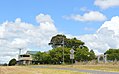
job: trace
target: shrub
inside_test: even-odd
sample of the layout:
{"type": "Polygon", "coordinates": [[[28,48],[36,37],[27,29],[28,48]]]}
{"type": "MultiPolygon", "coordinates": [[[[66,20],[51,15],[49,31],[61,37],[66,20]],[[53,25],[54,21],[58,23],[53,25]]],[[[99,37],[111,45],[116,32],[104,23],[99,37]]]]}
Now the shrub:
{"type": "Polygon", "coordinates": [[[16,59],[12,59],[10,60],[8,65],[11,66],[17,65],[15,64],[17,63],[16,59]]]}

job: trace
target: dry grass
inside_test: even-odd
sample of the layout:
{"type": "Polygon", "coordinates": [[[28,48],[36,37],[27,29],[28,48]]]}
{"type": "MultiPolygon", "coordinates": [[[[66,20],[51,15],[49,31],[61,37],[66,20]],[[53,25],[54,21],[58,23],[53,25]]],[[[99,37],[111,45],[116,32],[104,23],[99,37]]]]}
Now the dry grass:
{"type": "Polygon", "coordinates": [[[80,69],[93,70],[98,70],[112,72],[119,72],[119,65],[115,65],[105,64],[106,65],[102,64],[100,65],[72,65],[74,66],[70,65],[49,65],[49,67],[53,67],[64,68],[69,68],[80,69]]]}
{"type": "Polygon", "coordinates": [[[106,64],[108,65],[72,65],[74,66],[70,65],[38,65],[41,66],[46,66],[51,67],[51,69],[49,68],[33,68],[30,66],[0,66],[0,74],[85,74],[87,73],[73,72],[75,71],[61,70],[52,69],[53,67],[56,68],[69,68],[80,69],[93,70],[97,70],[110,71],[114,71],[119,72],[119,65],[110,65],[106,64]]]}
{"type": "Polygon", "coordinates": [[[119,65],[81,65],[79,66],[77,65],[72,67],[78,69],[82,69],[95,70],[99,70],[112,72],[119,72],[119,65]]]}
{"type": "Polygon", "coordinates": [[[31,68],[27,66],[6,66],[4,67],[0,67],[0,74],[85,74],[83,73],[77,72],[62,70],[48,69],[44,68],[46,69],[36,68],[31,68]]]}

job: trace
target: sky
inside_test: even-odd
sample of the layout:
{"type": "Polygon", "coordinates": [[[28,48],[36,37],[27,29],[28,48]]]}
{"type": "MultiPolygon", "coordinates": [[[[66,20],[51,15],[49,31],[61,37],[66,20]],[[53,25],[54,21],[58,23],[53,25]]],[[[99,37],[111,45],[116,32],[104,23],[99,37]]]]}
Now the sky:
{"type": "Polygon", "coordinates": [[[93,49],[97,55],[103,53],[110,48],[119,48],[119,13],[119,0],[68,0],[0,0],[0,63],[7,63],[10,59],[15,58],[17,59],[19,53],[18,48],[22,48],[22,53],[24,53],[29,50],[34,51],[47,51],[51,49],[51,47],[47,45],[50,41],[51,37],[56,35],[59,34],[65,34],[68,38],[72,38],[75,37],[78,39],[82,40],[89,49],[93,49]]]}

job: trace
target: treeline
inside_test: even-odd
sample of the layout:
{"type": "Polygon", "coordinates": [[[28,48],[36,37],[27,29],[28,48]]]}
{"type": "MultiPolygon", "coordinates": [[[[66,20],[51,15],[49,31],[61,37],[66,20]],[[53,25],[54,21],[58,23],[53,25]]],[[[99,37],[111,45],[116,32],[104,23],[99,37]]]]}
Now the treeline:
{"type": "Polygon", "coordinates": [[[108,55],[107,56],[107,60],[114,61],[119,61],[119,49],[111,49],[107,50],[104,54],[108,55]]]}
{"type": "MultiPolygon", "coordinates": [[[[57,47],[59,48],[55,48],[47,52],[38,52],[38,53],[34,55],[34,60],[37,61],[38,61],[42,64],[62,64],[63,60],[63,51],[62,47],[57,47]]],[[[73,62],[76,60],[77,61],[90,61],[94,59],[95,59],[95,55],[92,49],[90,52],[88,49],[84,48],[80,49],[82,48],[77,48],[75,54],[74,52],[75,58],[75,60],[73,62]]],[[[64,51],[64,62],[68,64],[72,63],[71,62],[70,55],[70,51],[69,53],[70,49],[71,48],[66,48],[65,46],[64,51]]]]}
{"type": "Polygon", "coordinates": [[[65,37],[67,36],[63,35],[55,35],[57,36],[53,36],[49,44],[50,45],[51,45],[53,49],[48,51],[49,52],[39,52],[36,54],[35,54],[33,58],[35,59],[33,60],[40,62],[42,64],[62,64],[63,60],[63,48],[64,50],[64,61],[66,64],[70,64],[71,63],[70,54],[70,50],[73,49],[74,49],[75,53],[74,54],[75,60],[74,58],[73,62],[78,61],[90,61],[96,58],[94,51],[92,50],[89,51],[88,47],[84,45],[86,44],[80,40],[79,40],[75,38],[70,39],[65,37]]]}
{"type": "MultiPolygon", "coordinates": [[[[70,58],[70,53],[71,55],[70,51],[72,48],[75,52],[74,53],[74,57],[73,64],[75,61],[80,62],[85,62],[93,60],[97,60],[97,58],[93,50],[91,50],[89,51],[88,47],[84,45],[86,44],[80,40],[79,40],[75,38],[70,39],[68,38],[64,35],[57,35],[52,37],[50,42],[49,45],[51,45],[52,49],[46,52],[39,52],[33,55],[33,61],[36,61],[32,64],[39,64],[37,63],[44,64],[62,64],[63,62],[63,50],[64,52],[64,62],[67,64],[71,64],[72,62],[72,60],[70,58]]],[[[107,55],[107,60],[112,62],[115,61],[119,61],[119,49],[111,49],[107,50],[104,54],[105,55],[107,55]]],[[[15,59],[11,59],[9,63],[9,65],[14,65],[16,64],[16,60],[15,59]]]]}

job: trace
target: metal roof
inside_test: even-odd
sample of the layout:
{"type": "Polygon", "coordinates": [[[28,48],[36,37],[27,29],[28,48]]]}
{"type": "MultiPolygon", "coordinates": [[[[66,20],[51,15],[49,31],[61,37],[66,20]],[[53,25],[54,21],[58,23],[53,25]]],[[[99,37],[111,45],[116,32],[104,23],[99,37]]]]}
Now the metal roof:
{"type": "Polygon", "coordinates": [[[27,51],[26,54],[35,54],[40,51],[27,51]]]}

